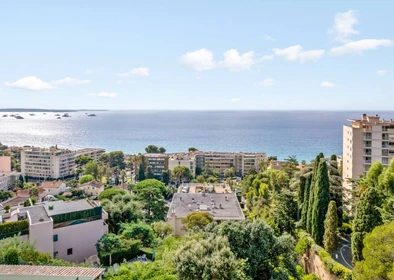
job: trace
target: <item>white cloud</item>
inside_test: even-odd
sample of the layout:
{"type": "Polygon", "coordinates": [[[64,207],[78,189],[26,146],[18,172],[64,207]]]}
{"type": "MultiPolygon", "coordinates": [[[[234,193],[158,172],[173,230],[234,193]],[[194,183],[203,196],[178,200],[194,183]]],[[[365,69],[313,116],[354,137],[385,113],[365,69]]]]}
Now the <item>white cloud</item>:
{"type": "Polygon", "coordinates": [[[266,78],[268,79],[265,79],[255,84],[255,85],[263,87],[273,86],[275,84],[275,80],[271,78],[266,78]]]}
{"type": "Polygon", "coordinates": [[[87,84],[91,82],[90,80],[80,80],[68,77],[66,77],[66,78],[55,81],[54,80],[51,84],[55,86],[70,86],[82,84],[87,84]]]}
{"type": "Polygon", "coordinates": [[[123,73],[118,73],[117,75],[120,77],[143,77],[150,76],[150,71],[148,68],[142,67],[137,67],[139,68],[134,68],[131,70],[127,72],[123,73]]]}
{"type": "Polygon", "coordinates": [[[262,56],[261,60],[263,61],[267,61],[272,60],[274,59],[274,55],[266,55],[262,56]]]}
{"type": "Polygon", "coordinates": [[[86,69],[85,72],[85,74],[90,74],[95,72],[97,70],[93,69],[86,69]]]}
{"type": "Polygon", "coordinates": [[[319,85],[322,87],[329,88],[333,88],[337,85],[333,84],[335,83],[329,82],[325,81],[327,82],[323,82],[319,85]]]}
{"type": "Polygon", "coordinates": [[[276,39],[271,36],[270,36],[267,34],[266,33],[263,37],[265,40],[270,41],[276,41],[276,39]]]}
{"type": "Polygon", "coordinates": [[[95,96],[105,98],[116,98],[117,96],[117,94],[115,93],[103,92],[99,92],[101,93],[97,93],[91,94],[91,96],[95,96]]]}
{"type": "Polygon", "coordinates": [[[223,54],[224,56],[224,60],[219,62],[218,66],[223,67],[228,69],[231,71],[235,72],[239,72],[245,70],[250,70],[251,68],[254,64],[255,63],[254,58],[254,52],[252,51],[247,52],[241,55],[240,55],[236,49],[230,49],[223,54]]]}
{"type": "Polygon", "coordinates": [[[197,71],[201,71],[210,70],[215,68],[216,64],[214,61],[213,54],[212,52],[204,48],[191,52],[188,52],[180,57],[180,63],[182,67],[189,68],[193,69],[197,71]]]}
{"type": "Polygon", "coordinates": [[[379,76],[384,76],[389,72],[386,70],[378,70],[377,73],[379,76]]]}
{"type": "Polygon", "coordinates": [[[320,57],[324,55],[325,51],[321,49],[319,50],[315,50],[303,51],[303,49],[301,45],[295,45],[284,49],[280,49],[276,48],[274,50],[275,55],[279,56],[285,59],[286,60],[292,61],[299,60],[301,63],[309,61],[316,61],[321,58],[320,57]]]}
{"type": "Polygon", "coordinates": [[[347,43],[342,46],[338,47],[331,48],[330,53],[330,54],[334,55],[338,55],[351,54],[353,53],[361,55],[363,51],[375,49],[381,46],[387,47],[393,45],[393,41],[388,39],[362,39],[364,40],[360,40],[347,43]]]}
{"type": "Polygon", "coordinates": [[[342,42],[347,42],[349,41],[348,37],[351,35],[358,34],[360,33],[352,27],[356,24],[359,22],[355,16],[355,11],[351,10],[348,11],[343,13],[340,13],[336,14],[333,27],[328,30],[328,34],[332,35],[334,36],[334,40],[342,42]]]}
{"type": "Polygon", "coordinates": [[[6,81],[5,86],[18,89],[24,89],[32,91],[50,90],[55,88],[55,86],[54,86],[49,83],[44,82],[40,79],[34,76],[29,76],[20,79],[14,82],[7,82],[6,81]]]}
{"type": "Polygon", "coordinates": [[[242,100],[239,98],[234,98],[229,101],[231,102],[239,102],[242,100]]]}

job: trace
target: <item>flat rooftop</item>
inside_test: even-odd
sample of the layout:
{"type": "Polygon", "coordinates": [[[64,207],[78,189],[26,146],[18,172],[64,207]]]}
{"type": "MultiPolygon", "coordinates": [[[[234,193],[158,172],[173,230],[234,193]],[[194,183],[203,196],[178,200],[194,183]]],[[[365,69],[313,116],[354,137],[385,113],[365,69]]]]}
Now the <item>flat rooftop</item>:
{"type": "Polygon", "coordinates": [[[36,205],[38,206],[24,207],[19,209],[19,212],[28,212],[29,214],[31,223],[34,224],[51,221],[51,220],[46,211],[44,206],[42,205],[36,205]]]}
{"type": "Polygon", "coordinates": [[[84,210],[90,209],[94,207],[87,200],[83,199],[82,200],[70,201],[71,202],[61,201],[57,201],[45,202],[45,210],[49,216],[66,213],[84,210]],[[49,205],[53,205],[53,210],[49,210],[49,205]]]}
{"type": "Polygon", "coordinates": [[[174,209],[176,218],[183,218],[191,213],[200,211],[203,212],[208,212],[216,220],[244,220],[245,218],[235,193],[175,193],[172,200],[167,217],[171,217],[171,214],[174,209]]]}
{"type": "Polygon", "coordinates": [[[103,268],[92,268],[78,267],[44,266],[17,265],[0,265],[0,278],[3,279],[64,279],[77,279],[84,280],[97,279],[104,273],[105,269],[103,268]]]}

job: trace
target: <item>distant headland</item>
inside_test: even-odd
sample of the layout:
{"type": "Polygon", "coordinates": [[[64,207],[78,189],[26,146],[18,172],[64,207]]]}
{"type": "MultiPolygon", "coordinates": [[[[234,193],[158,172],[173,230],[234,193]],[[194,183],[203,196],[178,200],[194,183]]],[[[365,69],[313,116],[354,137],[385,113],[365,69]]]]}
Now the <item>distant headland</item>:
{"type": "Polygon", "coordinates": [[[71,112],[90,111],[108,111],[110,110],[100,109],[48,109],[30,108],[0,108],[0,112],[71,112]]]}

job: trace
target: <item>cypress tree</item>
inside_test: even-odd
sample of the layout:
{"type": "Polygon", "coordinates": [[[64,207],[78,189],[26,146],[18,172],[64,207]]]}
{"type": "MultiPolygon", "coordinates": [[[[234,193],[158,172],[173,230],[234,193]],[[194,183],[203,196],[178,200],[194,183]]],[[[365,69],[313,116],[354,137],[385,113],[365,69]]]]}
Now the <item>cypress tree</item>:
{"type": "Polygon", "coordinates": [[[306,180],[305,184],[304,197],[302,208],[301,217],[301,227],[306,229],[307,218],[309,201],[310,185],[311,187],[312,176],[311,176],[306,180]]]}
{"type": "Polygon", "coordinates": [[[143,163],[141,163],[139,167],[138,178],[139,181],[141,181],[145,180],[145,167],[143,163]]]}
{"type": "Polygon", "coordinates": [[[381,225],[383,222],[379,210],[376,208],[379,207],[381,203],[381,197],[376,189],[370,186],[361,196],[359,201],[356,207],[356,212],[355,217],[353,223],[352,246],[352,250],[353,262],[359,261],[363,259],[362,252],[363,246],[363,240],[366,234],[370,232],[377,226],[381,225]]]}
{"type": "Polygon", "coordinates": [[[323,242],[325,250],[330,253],[334,252],[337,247],[338,241],[337,233],[338,219],[336,203],[335,201],[331,201],[329,204],[328,210],[326,216],[326,218],[324,222],[324,231],[323,242]]]}
{"type": "Polygon", "coordinates": [[[301,176],[300,179],[298,191],[298,207],[297,216],[297,220],[300,220],[301,218],[302,211],[304,199],[305,191],[306,184],[307,178],[303,176],[301,176]]]}
{"type": "Polygon", "coordinates": [[[322,245],[323,241],[324,229],[324,222],[330,200],[330,191],[329,189],[330,185],[328,173],[327,163],[322,159],[319,164],[315,186],[314,195],[314,201],[312,209],[312,235],[315,240],[317,244],[322,245]]]}
{"type": "Polygon", "coordinates": [[[312,233],[312,221],[313,211],[314,199],[314,195],[315,191],[314,191],[317,178],[317,173],[319,164],[321,160],[325,156],[321,153],[317,155],[315,159],[314,164],[312,179],[310,186],[309,200],[308,204],[306,224],[306,228],[307,232],[312,233]]]}

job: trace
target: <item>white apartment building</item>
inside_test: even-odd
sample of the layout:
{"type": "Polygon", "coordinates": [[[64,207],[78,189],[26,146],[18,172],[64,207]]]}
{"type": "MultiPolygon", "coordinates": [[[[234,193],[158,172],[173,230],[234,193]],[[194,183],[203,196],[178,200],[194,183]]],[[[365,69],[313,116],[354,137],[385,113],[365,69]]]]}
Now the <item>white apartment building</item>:
{"type": "Polygon", "coordinates": [[[343,169],[342,173],[343,179],[343,187],[349,190],[353,188],[352,184],[348,182],[348,178],[353,179],[357,179],[360,174],[365,174],[374,162],[379,161],[385,166],[389,164],[394,155],[394,121],[381,119],[378,115],[374,116],[368,116],[365,113],[360,120],[350,119],[351,125],[343,125],[343,154],[342,159],[343,169]]]}
{"type": "Polygon", "coordinates": [[[168,170],[168,160],[169,156],[168,154],[160,153],[147,153],[143,155],[147,158],[150,167],[151,167],[153,173],[156,178],[161,178],[163,172],[167,170],[168,170]]]}
{"type": "MultiPolygon", "coordinates": [[[[36,248],[41,251],[52,255],[67,261],[80,263],[91,256],[97,254],[95,245],[102,235],[108,232],[108,226],[104,221],[107,217],[107,213],[100,207],[87,200],[69,201],[55,201],[47,202],[28,207],[18,207],[15,209],[11,208],[10,215],[4,212],[0,212],[3,221],[10,222],[27,219],[29,223],[27,229],[20,231],[20,238],[36,244],[36,248]]],[[[19,234],[16,232],[0,235],[0,239],[19,234]]]]}
{"type": "Polygon", "coordinates": [[[59,149],[55,146],[50,148],[28,147],[24,147],[21,151],[21,172],[25,175],[33,178],[46,179],[51,178],[53,179],[62,178],[74,175],[75,163],[76,152],[66,149],[59,149]]]}
{"type": "Polygon", "coordinates": [[[169,156],[168,169],[172,171],[175,167],[179,166],[183,166],[189,168],[191,172],[192,175],[195,176],[196,165],[196,161],[194,156],[186,153],[182,153],[178,154],[172,154],[169,156]]]}
{"type": "Polygon", "coordinates": [[[98,161],[99,156],[105,153],[105,149],[97,148],[85,148],[76,151],[76,158],[80,156],[88,156],[92,158],[96,161],[98,161]]]}

